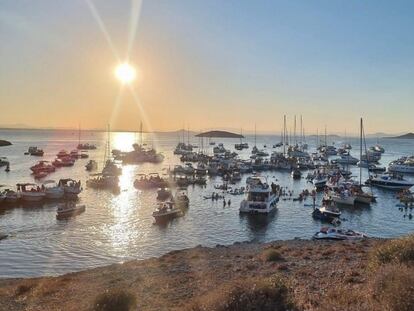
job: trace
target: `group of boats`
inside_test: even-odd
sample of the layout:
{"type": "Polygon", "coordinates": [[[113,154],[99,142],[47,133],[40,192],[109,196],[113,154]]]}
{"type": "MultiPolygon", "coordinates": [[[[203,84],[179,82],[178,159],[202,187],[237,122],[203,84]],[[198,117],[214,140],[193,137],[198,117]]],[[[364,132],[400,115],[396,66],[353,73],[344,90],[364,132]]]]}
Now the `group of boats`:
{"type": "Polygon", "coordinates": [[[81,182],[70,179],[61,179],[57,182],[51,180],[45,181],[40,185],[33,183],[21,183],[17,184],[15,189],[3,186],[3,190],[0,191],[0,203],[11,204],[17,204],[21,202],[40,202],[44,200],[55,200],[66,199],[70,200],[77,199],[82,190],[81,182]]]}
{"type": "MultiPolygon", "coordinates": [[[[55,160],[51,161],[42,160],[37,163],[30,168],[35,179],[41,179],[47,177],[50,173],[54,172],[57,168],[66,167],[70,167],[74,165],[77,159],[84,159],[90,156],[85,152],[80,152],[80,154],[76,148],[69,153],[65,150],[62,150],[57,153],[55,160]]],[[[32,148],[38,148],[36,147],[30,147],[29,150],[32,148]]]]}

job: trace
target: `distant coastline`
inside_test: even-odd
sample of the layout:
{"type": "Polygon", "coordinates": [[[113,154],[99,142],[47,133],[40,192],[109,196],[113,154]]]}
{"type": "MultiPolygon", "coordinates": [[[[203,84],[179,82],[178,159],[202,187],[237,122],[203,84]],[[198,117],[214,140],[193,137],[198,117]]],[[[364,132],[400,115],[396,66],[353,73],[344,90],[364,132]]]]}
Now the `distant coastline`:
{"type": "Polygon", "coordinates": [[[388,137],[384,137],[382,138],[391,139],[414,139],[414,133],[411,132],[409,133],[397,136],[388,137]]]}

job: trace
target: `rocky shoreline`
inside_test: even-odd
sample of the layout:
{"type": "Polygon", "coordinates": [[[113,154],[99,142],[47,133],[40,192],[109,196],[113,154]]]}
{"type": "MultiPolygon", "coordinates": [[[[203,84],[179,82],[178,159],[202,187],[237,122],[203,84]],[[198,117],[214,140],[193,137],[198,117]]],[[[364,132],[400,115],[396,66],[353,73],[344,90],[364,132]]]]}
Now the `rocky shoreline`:
{"type": "Polygon", "coordinates": [[[8,146],[12,145],[12,143],[8,141],[4,140],[0,140],[0,147],[4,146],[8,146]]]}
{"type": "MultiPolygon", "coordinates": [[[[288,281],[292,296],[298,309],[303,310],[328,310],[332,303],[343,307],[340,302],[335,301],[336,290],[342,289],[350,293],[366,293],[365,289],[369,281],[368,261],[371,251],[387,241],[373,238],[357,241],[319,241],[303,240],[277,241],[265,244],[253,243],[239,243],[229,246],[217,246],[213,248],[201,247],[171,252],[161,257],[112,265],[64,275],[57,277],[45,277],[29,279],[0,279],[0,310],[92,310],[98,294],[115,289],[123,289],[132,293],[136,297],[138,310],[197,310],[189,306],[200,301],[224,285],[251,279],[262,279],[277,275],[288,281]]],[[[354,298],[353,310],[371,310],[364,305],[368,300],[354,298]]]]}

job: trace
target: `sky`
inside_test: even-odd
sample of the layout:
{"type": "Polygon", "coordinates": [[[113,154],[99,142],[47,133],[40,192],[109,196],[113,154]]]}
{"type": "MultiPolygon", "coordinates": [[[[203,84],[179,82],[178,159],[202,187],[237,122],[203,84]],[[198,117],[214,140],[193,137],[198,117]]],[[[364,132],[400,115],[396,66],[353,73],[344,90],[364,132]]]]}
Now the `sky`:
{"type": "Polygon", "coordinates": [[[283,115],[287,115],[289,129],[293,126],[294,115],[302,115],[307,134],[327,127],[329,132],[356,133],[362,116],[367,131],[392,133],[413,131],[414,95],[414,1],[352,0],[287,0],[283,1],[219,0],[110,0],[1,0],[0,5],[0,126],[78,128],[103,128],[109,123],[113,129],[137,130],[142,120],[145,129],[167,131],[187,127],[193,130],[222,129],[252,131],[256,123],[257,132],[281,132],[283,115]],[[122,85],[114,76],[115,66],[126,59],[137,68],[138,78],[130,85],[122,85]]]}

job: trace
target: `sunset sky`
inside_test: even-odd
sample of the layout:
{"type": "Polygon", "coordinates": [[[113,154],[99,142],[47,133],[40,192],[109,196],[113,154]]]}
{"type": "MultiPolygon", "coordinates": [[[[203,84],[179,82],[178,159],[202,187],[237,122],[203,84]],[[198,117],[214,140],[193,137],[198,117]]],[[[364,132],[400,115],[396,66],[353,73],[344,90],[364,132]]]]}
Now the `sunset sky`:
{"type": "Polygon", "coordinates": [[[323,1],[179,0],[146,0],[142,1],[76,0],[65,1],[49,0],[3,0],[0,4],[0,126],[63,127],[104,128],[109,121],[114,129],[137,130],[141,119],[149,130],[173,130],[189,126],[192,130],[215,129],[236,129],[253,130],[255,122],[259,131],[280,132],[283,115],[303,115],[307,132],[312,133],[326,125],[331,132],[358,132],[358,117],[364,116],[367,132],[398,132],[413,131],[414,97],[414,1],[343,1],[327,0],[323,1]],[[114,76],[115,65],[125,60],[132,36],[129,60],[136,67],[138,78],[129,86],[123,86],[114,76]]]}

